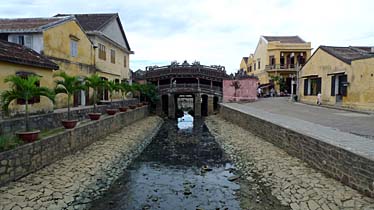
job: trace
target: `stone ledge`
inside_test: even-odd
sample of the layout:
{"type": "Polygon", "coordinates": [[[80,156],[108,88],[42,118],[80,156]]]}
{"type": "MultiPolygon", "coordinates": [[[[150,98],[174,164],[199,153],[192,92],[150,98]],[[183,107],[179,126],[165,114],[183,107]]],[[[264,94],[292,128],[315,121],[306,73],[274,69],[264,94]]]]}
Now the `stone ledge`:
{"type": "Polygon", "coordinates": [[[249,107],[244,111],[232,105],[222,104],[220,116],[244,128],[283,149],[288,153],[303,160],[313,167],[322,171],[330,176],[370,197],[374,197],[374,158],[372,148],[373,141],[365,138],[346,133],[340,132],[330,128],[301,120],[257,110],[253,110],[249,107]],[[360,144],[356,143],[360,140],[360,144]]]}
{"type": "Polygon", "coordinates": [[[149,114],[148,106],[147,106],[128,111],[129,112],[118,113],[113,116],[103,116],[99,121],[93,121],[80,125],[73,129],[64,131],[32,143],[23,145],[14,149],[0,153],[0,186],[12,181],[19,179],[66,156],[84,148],[92,143],[121,128],[145,117],[149,114]]]}

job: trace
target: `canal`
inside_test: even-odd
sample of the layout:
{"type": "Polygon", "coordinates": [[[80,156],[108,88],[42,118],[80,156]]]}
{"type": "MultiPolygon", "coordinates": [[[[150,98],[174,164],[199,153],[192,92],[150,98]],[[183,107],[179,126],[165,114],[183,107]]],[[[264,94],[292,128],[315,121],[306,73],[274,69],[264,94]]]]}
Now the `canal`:
{"type": "Polygon", "coordinates": [[[241,173],[228,158],[210,133],[202,119],[194,120],[190,115],[186,115],[182,118],[179,118],[177,122],[172,120],[166,120],[159,132],[150,144],[134,162],[126,169],[121,177],[117,180],[103,197],[93,202],[91,210],[111,209],[116,210],[135,209],[156,209],[169,210],[189,209],[193,210],[214,209],[219,210],[230,209],[288,209],[281,206],[277,200],[271,196],[268,189],[258,184],[249,183],[241,177],[241,173]]]}

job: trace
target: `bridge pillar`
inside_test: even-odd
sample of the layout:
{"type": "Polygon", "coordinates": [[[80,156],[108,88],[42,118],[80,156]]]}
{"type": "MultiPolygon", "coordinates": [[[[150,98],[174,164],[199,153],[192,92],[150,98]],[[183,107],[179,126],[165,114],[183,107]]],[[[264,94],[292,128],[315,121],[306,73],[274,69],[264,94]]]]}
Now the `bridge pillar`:
{"type": "Polygon", "coordinates": [[[202,99],[201,98],[201,94],[197,93],[195,94],[194,109],[195,117],[201,117],[201,103],[202,99]]]}
{"type": "Polygon", "coordinates": [[[168,117],[174,119],[175,117],[175,99],[174,94],[168,94],[168,117]]]}
{"type": "Polygon", "coordinates": [[[212,115],[214,112],[214,104],[213,106],[214,102],[214,96],[212,95],[208,95],[208,115],[212,115]]]}

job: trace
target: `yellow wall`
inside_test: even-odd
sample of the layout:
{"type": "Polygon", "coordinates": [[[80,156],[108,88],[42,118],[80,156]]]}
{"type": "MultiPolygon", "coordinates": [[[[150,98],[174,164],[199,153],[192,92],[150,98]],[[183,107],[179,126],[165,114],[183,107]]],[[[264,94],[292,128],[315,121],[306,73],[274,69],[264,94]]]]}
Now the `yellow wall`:
{"type": "Polygon", "coordinates": [[[347,80],[349,83],[347,90],[347,96],[342,97],[342,106],[351,108],[369,110],[374,110],[374,58],[368,59],[364,59],[353,61],[350,65],[338,59],[321,49],[318,49],[313,56],[302,69],[300,73],[300,81],[299,92],[301,101],[309,103],[316,103],[317,97],[315,96],[304,96],[304,80],[303,76],[311,75],[315,74],[322,78],[322,85],[321,89],[322,99],[322,103],[332,105],[336,105],[336,96],[331,96],[331,77],[331,73],[344,71],[347,76],[347,80]]]}
{"type": "Polygon", "coordinates": [[[91,38],[95,46],[98,46],[99,43],[105,46],[106,50],[106,60],[100,59],[99,56],[99,50],[97,47],[95,54],[95,65],[98,70],[104,74],[108,75],[108,77],[107,78],[111,80],[118,79],[122,80],[123,79],[128,79],[129,71],[129,54],[127,53],[122,49],[114,45],[108,41],[103,39],[96,36],[91,38]],[[111,61],[111,49],[115,49],[115,62],[114,65],[111,61]],[[124,56],[126,56],[126,58],[127,64],[125,68],[124,64],[124,56]]]}
{"type": "MultiPolygon", "coordinates": [[[[43,32],[44,46],[44,54],[50,57],[59,67],[59,71],[64,71],[70,75],[83,76],[88,76],[94,72],[93,65],[93,50],[91,42],[85,33],[74,20],[72,20],[62,24],[49,29],[43,32]],[[78,52],[76,57],[71,56],[70,50],[70,46],[71,36],[77,37],[79,39],[77,48],[78,52]]],[[[67,96],[64,94],[59,94],[56,98],[56,108],[67,107],[67,96]]]]}
{"type": "MultiPolygon", "coordinates": [[[[50,88],[54,88],[54,83],[52,78],[53,70],[27,66],[25,65],[14,64],[7,62],[0,61],[0,87],[1,91],[5,90],[10,88],[11,83],[5,83],[4,80],[8,75],[15,75],[19,71],[31,72],[36,74],[42,76],[40,82],[40,86],[44,86],[50,88]]],[[[40,97],[40,103],[36,103],[29,106],[30,108],[30,113],[37,112],[47,112],[53,110],[53,103],[49,99],[45,97],[40,97]]],[[[17,105],[14,100],[9,107],[12,114],[23,113],[25,109],[25,105],[17,105]]]]}
{"type": "Polygon", "coordinates": [[[240,69],[244,69],[242,70],[247,71],[247,63],[245,59],[243,57],[240,64],[240,69]]]}

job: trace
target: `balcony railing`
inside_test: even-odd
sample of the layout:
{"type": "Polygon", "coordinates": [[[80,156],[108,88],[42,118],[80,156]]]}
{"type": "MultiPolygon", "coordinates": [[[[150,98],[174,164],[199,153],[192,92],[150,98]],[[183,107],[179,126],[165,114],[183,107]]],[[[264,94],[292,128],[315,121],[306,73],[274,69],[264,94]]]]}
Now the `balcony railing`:
{"type": "Polygon", "coordinates": [[[175,91],[181,90],[190,89],[197,92],[197,91],[212,92],[210,91],[222,92],[222,88],[217,86],[212,86],[204,84],[199,84],[201,85],[195,84],[181,83],[183,84],[175,84],[169,85],[171,84],[165,85],[159,85],[158,89],[160,90],[158,91],[164,91],[169,89],[175,91]]]}
{"type": "Polygon", "coordinates": [[[267,65],[265,66],[265,70],[277,70],[282,71],[280,70],[292,71],[296,71],[296,64],[291,64],[285,65],[278,64],[274,65],[267,65]]]}

